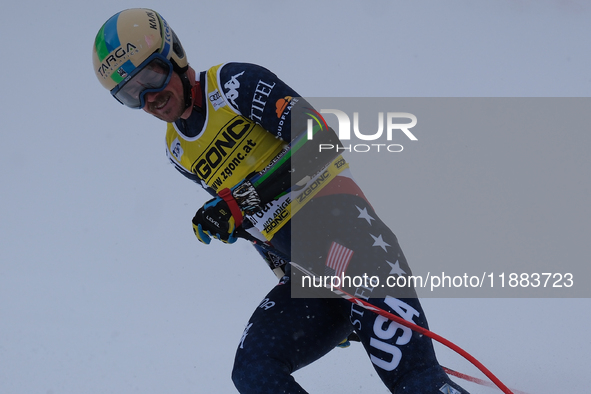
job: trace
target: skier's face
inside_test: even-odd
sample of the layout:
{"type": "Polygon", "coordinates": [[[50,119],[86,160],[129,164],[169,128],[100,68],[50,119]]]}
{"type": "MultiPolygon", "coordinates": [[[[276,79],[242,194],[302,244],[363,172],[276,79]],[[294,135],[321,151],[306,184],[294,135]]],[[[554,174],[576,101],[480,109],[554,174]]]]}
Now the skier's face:
{"type": "Polygon", "coordinates": [[[173,72],[169,83],[164,89],[158,92],[145,93],[145,102],[144,111],[166,122],[173,122],[179,119],[185,111],[183,88],[181,80],[179,76],[176,72],[173,72]]]}

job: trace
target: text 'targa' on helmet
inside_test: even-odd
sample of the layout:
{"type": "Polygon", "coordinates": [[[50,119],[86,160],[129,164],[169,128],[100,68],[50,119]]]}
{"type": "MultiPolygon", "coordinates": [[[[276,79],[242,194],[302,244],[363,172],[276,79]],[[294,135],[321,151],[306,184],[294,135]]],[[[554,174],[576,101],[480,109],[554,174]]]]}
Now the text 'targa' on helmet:
{"type": "Polygon", "coordinates": [[[184,51],[180,42],[173,31],[161,15],[152,10],[135,8],[122,11],[111,17],[100,29],[95,39],[93,50],[93,63],[96,76],[104,87],[110,91],[120,102],[133,108],[140,108],[144,106],[143,95],[148,91],[156,91],[161,90],[166,86],[173,70],[179,74],[184,74],[188,68],[188,64],[184,51]],[[158,77],[154,70],[162,73],[163,77],[158,77]],[[149,73],[141,71],[148,68],[153,71],[149,73]],[[140,91],[139,86],[144,87],[140,91]]]}

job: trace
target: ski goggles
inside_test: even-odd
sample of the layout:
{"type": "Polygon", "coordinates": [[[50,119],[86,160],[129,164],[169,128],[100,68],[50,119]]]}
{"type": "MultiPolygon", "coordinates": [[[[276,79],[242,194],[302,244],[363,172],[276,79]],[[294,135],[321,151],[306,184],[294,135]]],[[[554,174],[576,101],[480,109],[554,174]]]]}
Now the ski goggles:
{"type": "Polygon", "coordinates": [[[159,53],[154,53],[127,76],[125,80],[112,90],[111,93],[117,100],[128,107],[136,109],[142,109],[145,105],[145,93],[162,91],[168,84],[172,75],[173,68],[171,62],[159,53]]]}

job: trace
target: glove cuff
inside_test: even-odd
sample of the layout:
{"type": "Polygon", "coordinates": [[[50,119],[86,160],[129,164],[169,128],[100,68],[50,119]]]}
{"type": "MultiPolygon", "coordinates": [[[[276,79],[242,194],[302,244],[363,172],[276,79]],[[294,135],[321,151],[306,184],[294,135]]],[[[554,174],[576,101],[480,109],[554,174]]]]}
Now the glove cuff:
{"type": "Polygon", "coordinates": [[[231,194],[242,211],[250,215],[260,210],[261,199],[254,186],[247,180],[246,180],[232,190],[231,194]]]}

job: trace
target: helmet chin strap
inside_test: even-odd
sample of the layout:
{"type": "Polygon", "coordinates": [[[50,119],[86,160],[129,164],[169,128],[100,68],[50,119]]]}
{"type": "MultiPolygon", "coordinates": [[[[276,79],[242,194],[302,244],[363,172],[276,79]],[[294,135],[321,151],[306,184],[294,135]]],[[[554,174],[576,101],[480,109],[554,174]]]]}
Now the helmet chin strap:
{"type": "Polygon", "coordinates": [[[186,72],[182,74],[179,74],[182,82],[184,96],[185,110],[191,106],[192,103],[193,107],[199,111],[202,111],[202,93],[200,83],[198,80],[192,87],[186,72]]]}
{"type": "Polygon", "coordinates": [[[181,74],[179,73],[180,78],[182,83],[184,96],[184,103],[185,105],[184,110],[185,110],[191,106],[192,102],[192,88],[188,77],[186,72],[185,72],[181,74]]]}

